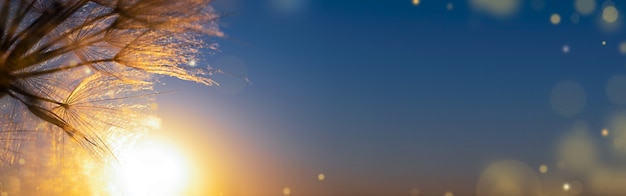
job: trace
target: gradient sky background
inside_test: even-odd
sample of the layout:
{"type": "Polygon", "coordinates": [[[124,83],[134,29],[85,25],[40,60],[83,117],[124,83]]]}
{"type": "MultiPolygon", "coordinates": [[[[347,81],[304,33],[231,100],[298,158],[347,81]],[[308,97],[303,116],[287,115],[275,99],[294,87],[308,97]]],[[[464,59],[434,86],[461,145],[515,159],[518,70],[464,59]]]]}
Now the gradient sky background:
{"type": "MultiPolygon", "coordinates": [[[[237,74],[248,75],[251,85],[237,78],[217,76],[223,87],[209,87],[166,78],[158,90],[178,90],[178,93],[157,96],[164,130],[191,135],[199,141],[214,182],[215,193],[223,192],[227,195],[281,195],[284,187],[289,187],[294,195],[410,195],[411,188],[418,188],[423,195],[440,195],[449,190],[460,196],[475,194],[476,183],[483,169],[496,160],[513,159],[522,161],[534,170],[542,164],[556,166],[555,145],[577,120],[586,120],[593,139],[603,141],[599,131],[606,127],[609,117],[625,106],[612,103],[606,93],[607,83],[613,76],[626,73],[626,56],[620,53],[619,46],[624,39],[623,24],[609,31],[602,26],[603,1],[599,0],[594,13],[581,17],[577,25],[570,21],[570,15],[576,12],[573,1],[547,1],[541,10],[534,8],[529,1],[522,1],[517,13],[505,18],[477,11],[465,0],[423,0],[416,6],[409,0],[364,0],[360,1],[314,0],[221,0],[214,5],[219,12],[232,13],[222,20],[222,29],[229,37],[215,40],[220,46],[220,52],[205,55],[199,66],[209,65],[237,74]],[[572,116],[562,116],[551,107],[550,94],[557,83],[566,80],[575,81],[583,87],[586,98],[583,110],[572,116]],[[561,22],[556,26],[549,21],[553,12],[561,15],[561,22]],[[323,182],[316,180],[319,173],[327,175],[323,182]],[[302,2],[281,7],[279,3],[302,2]],[[566,44],[571,49],[567,54],[562,49],[566,44]],[[448,2],[454,6],[452,10],[447,9],[448,2]]],[[[616,0],[615,6],[620,12],[626,5],[616,0]]],[[[616,24],[625,22],[621,14],[616,24]]]]}

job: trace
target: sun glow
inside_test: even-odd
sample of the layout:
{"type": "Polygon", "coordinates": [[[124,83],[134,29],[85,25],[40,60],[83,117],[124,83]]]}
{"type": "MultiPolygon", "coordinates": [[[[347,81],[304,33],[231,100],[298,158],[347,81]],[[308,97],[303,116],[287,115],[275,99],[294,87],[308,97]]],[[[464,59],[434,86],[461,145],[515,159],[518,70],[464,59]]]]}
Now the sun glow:
{"type": "Polygon", "coordinates": [[[191,177],[191,166],[189,160],[173,145],[164,141],[150,138],[139,142],[131,148],[119,155],[119,162],[116,166],[112,166],[113,170],[111,178],[110,189],[113,195],[141,196],[146,195],[156,196],[163,195],[183,195],[191,177]]]}

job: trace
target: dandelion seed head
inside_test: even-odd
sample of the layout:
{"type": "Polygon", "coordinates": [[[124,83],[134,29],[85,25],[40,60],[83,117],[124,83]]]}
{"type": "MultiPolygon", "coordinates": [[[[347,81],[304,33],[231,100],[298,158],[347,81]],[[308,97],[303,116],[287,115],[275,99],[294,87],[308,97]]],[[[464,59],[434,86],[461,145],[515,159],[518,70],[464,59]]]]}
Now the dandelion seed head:
{"type": "MultiPolygon", "coordinates": [[[[113,152],[124,142],[128,142],[149,129],[160,126],[157,120],[141,121],[148,118],[151,110],[155,109],[148,97],[154,95],[153,84],[160,76],[167,76],[208,85],[216,85],[207,69],[195,67],[187,61],[191,58],[198,62],[199,53],[205,49],[216,50],[218,46],[209,37],[221,37],[226,36],[219,29],[216,22],[220,16],[210,7],[209,0],[142,0],[130,1],[108,0],[74,0],[30,1],[7,1],[0,5],[0,21],[7,22],[0,30],[0,80],[0,138],[9,141],[0,145],[0,165],[23,165],[29,160],[26,166],[37,163],[46,166],[67,167],[61,164],[60,154],[65,154],[64,160],[71,173],[84,174],[106,161],[111,161],[113,152]],[[30,153],[44,155],[46,162],[39,159],[30,153]],[[17,17],[17,13],[23,13],[23,17],[17,17]],[[85,157],[93,158],[90,163],[85,157]]],[[[92,178],[73,176],[64,178],[65,173],[51,171],[37,175],[45,179],[74,179],[69,184],[76,184],[75,188],[56,186],[61,183],[54,181],[40,186],[37,195],[76,195],[68,194],[71,188],[88,194],[89,182],[83,180],[92,178]]]]}

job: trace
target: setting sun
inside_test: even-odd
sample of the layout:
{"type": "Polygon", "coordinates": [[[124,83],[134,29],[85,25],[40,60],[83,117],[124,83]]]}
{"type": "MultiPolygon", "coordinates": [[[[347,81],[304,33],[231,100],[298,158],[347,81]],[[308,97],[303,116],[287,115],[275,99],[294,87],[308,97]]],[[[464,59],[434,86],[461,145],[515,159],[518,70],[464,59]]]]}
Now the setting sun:
{"type": "Polygon", "coordinates": [[[158,196],[159,195],[182,195],[185,190],[190,179],[191,167],[188,160],[176,147],[169,143],[156,139],[148,139],[139,142],[131,148],[124,152],[119,157],[119,164],[112,167],[114,171],[111,177],[111,192],[117,195],[127,195],[131,196],[146,195],[158,196]]]}

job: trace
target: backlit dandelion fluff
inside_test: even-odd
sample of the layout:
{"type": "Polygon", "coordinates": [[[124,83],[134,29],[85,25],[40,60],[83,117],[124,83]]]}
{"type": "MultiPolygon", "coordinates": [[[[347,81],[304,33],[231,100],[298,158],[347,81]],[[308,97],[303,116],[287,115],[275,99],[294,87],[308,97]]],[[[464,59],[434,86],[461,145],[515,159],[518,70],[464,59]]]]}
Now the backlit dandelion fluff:
{"type": "MultiPolygon", "coordinates": [[[[143,130],[148,126],[136,121],[150,112],[146,96],[152,94],[152,85],[156,80],[155,76],[170,76],[207,85],[218,85],[209,77],[214,73],[222,73],[214,69],[188,66],[202,48],[215,48],[214,44],[205,42],[208,36],[224,36],[218,29],[215,20],[219,17],[209,5],[210,0],[1,0],[0,4],[0,129],[0,165],[20,164],[27,168],[30,163],[48,164],[58,162],[61,156],[68,165],[73,162],[69,155],[57,151],[74,153],[74,149],[87,149],[86,154],[92,155],[101,160],[107,160],[115,149],[115,144],[133,137],[127,134],[143,130]]],[[[67,189],[57,186],[52,192],[13,192],[9,194],[29,195],[79,193],[85,194],[73,185],[67,189]],[[63,192],[70,190],[79,192],[63,192]]],[[[40,184],[37,189],[56,184],[44,180],[35,182],[21,181],[22,186],[40,184]]],[[[81,159],[76,159],[82,167],[92,167],[81,159]]],[[[57,173],[48,175],[59,177],[57,173]]],[[[73,179],[63,179],[69,182],[73,179]]]]}

